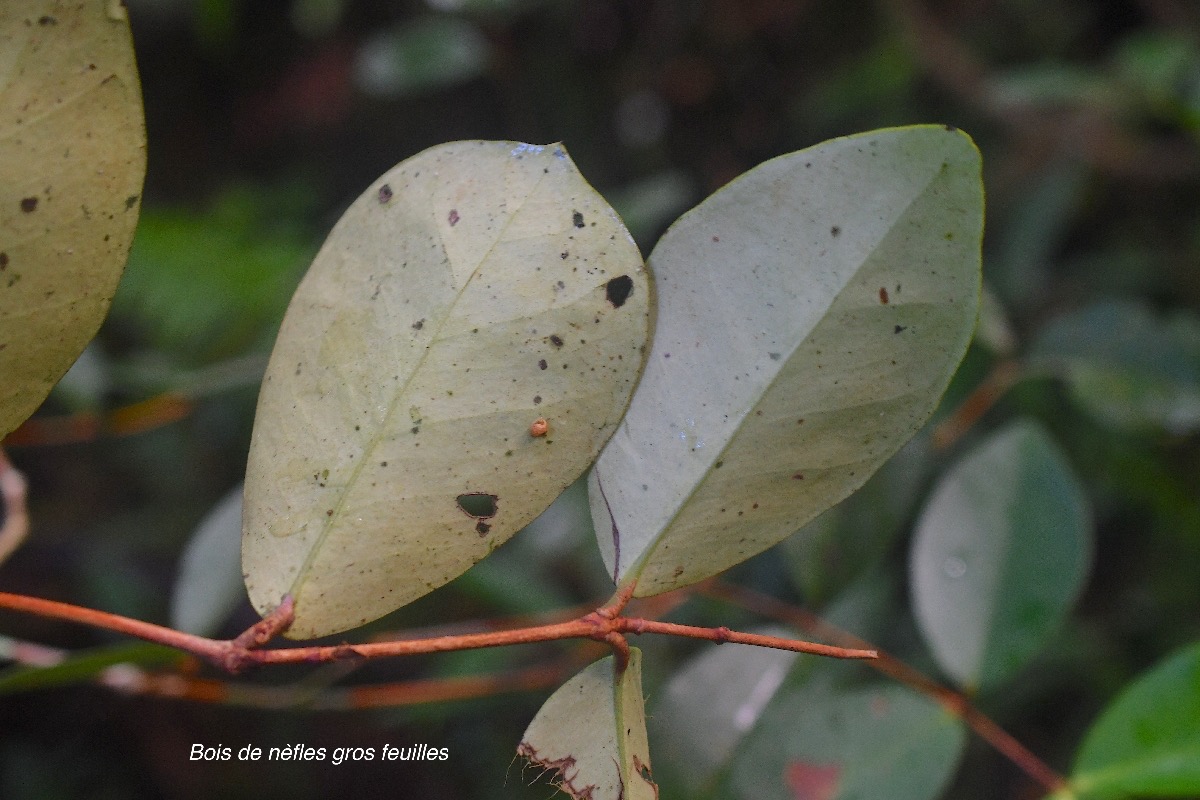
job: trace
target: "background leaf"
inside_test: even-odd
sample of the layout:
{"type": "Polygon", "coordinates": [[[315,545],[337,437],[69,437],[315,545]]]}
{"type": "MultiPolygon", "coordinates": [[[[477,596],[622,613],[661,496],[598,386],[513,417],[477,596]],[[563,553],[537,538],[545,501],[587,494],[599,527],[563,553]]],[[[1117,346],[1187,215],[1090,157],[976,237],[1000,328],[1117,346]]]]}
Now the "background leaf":
{"type": "Polygon", "coordinates": [[[37,408],[95,334],[106,314],[126,260],[137,219],[145,167],[145,137],[139,83],[124,5],[102,1],[71,3],[45,1],[0,4],[0,376],[0,438],[10,432],[37,408]]]}
{"type": "Polygon", "coordinates": [[[200,522],[184,550],[171,596],[171,627],[204,636],[214,636],[245,597],[240,565],[243,498],[243,487],[240,483],[227,493],[200,522]]]}
{"type": "MultiPolygon", "coordinates": [[[[738,746],[754,727],[781,685],[799,654],[788,651],[741,645],[730,645],[717,648],[706,648],[675,672],[656,698],[651,721],[659,764],[668,763],[690,795],[700,795],[727,766],[738,746]]],[[[792,638],[796,634],[780,627],[754,631],[763,634],[792,638]]]]}
{"type": "Polygon", "coordinates": [[[1200,430],[1200,316],[1183,310],[1160,319],[1146,303],[1128,300],[1098,302],[1053,321],[1042,330],[1030,353],[1030,364],[1052,370],[1066,381],[1076,402],[1101,422],[1128,430],[1162,429],[1179,436],[1200,430]]]}
{"type": "Polygon", "coordinates": [[[341,631],[379,617],[453,579],[533,519],[589,465],[622,416],[643,361],[649,314],[649,279],[636,247],[613,210],[581,177],[561,146],[539,147],[509,142],[459,142],[432,148],[394,167],[353,204],[330,235],[290,304],[264,379],[247,469],[243,561],[250,598],[261,614],[274,607],[287,592],[296,596],[296,620],[288,634],[299,639],[341,631]],[[549,434],[533,436],[531,422],[548,419],[549,434]]]}
{"type": "Polygon", "coordinates": [[[1173,654],[1125,689],[1093,725],[1080,748],[1070,782],[1073,789],[1083,798],[1154,797],[1194,797],[1200,794],[1200,644],[1193,644],[1173,654]]]}
{"type": "Polygon", "coordinates": [[[942,669],[969,691],[994,686],[1026,663],[1061,624],[1087,576],[1092,548],[1090,515],[1083,491],[1057,447],[1035,423],[1017,421],[978,445],[940,479],[917,523],[910,564],[914,609],[921,632],[942,669]]]}
{"type": "Polygon", "coordinates": [[[771,705],[737,757],[730,779],[732,797],[771,800],[924,800],[938,796],[951,776],[967,737],[962,723],[930,700],[899,686],[838,691],[818,681],[783,690],[771,705]]]}
{"type": "Polygon", "coordinates": [[[652,352],[628,415],[591,474],[591,497],[598,542],[614,581],[637,580],[637,596],[665,591],[708,577],[773,545],[855,490],[923,424],[937,403],[966,348],[977,316],[982,203],[979,154],[965,134],[934,125],[845,137],[767,162],[737,179],[680,219],[660,240],[649,260],[661,290],[652,352]]]}
{"type": "Polygon", "coordinates": [[[554,772],[554,783],[577,800],[656,800],[658,793],[651,776],[641,681],[641,657],[638,648],[631,648],[629,661],[624,671],[616,675],[613,656],[595,662],[562,686],[547,700],[524,734],[517,752],[534,765],[554,772]]]}

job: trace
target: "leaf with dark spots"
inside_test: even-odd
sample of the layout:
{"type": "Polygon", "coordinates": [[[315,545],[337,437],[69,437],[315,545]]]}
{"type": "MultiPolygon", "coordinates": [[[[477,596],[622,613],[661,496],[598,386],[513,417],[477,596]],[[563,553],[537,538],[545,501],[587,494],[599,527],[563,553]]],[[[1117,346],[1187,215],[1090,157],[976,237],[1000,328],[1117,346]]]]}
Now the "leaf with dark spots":
{"type": "Polygon", "coordinates": [[[649,277],[639,253],[615,213],[586,182],[562,151],[510,142],[455,142],[421,152],[374,182],[340,219],[298,289],[287,312],[264,380],[248,465],[243,553],[252,603],[265,613],[286,593],[295,597],[295,620],[286,635],[300,639],[343,631],[403,606],[463,573],[524,527],[589,466],[619,420],[642,364],[626,355],[644,345],[649,325],[649,277]],[[530,385],[531,372],[546,378],[539,362],[587,322],[588,346],[571,349],[572,374],[556,374],[551,385],[530,385]],[[595,288],[613,275],[629,275],[636,285],[623,310],[594,325],[598,302],[595,288]],[[594,424],[556,425],[552,448],[549,436],[530,439],[530,422],[553,403],[594,424]],[[317,458],[332,459],[326,488],[298,480],[317,458]],[[558,257],[568,248],[602,276],[585,285],[573,262],[558,257]],[[573,209],[597,225],[579,231],[571,223],[573,209]],[[363,577],[353,565],[370,562],[371,574],[363,577]],[[487,505],[503,496],[504,514],[487,505]],[[380,186],[392,193],[383,203],[380,186]],[[368,299],[382,285],[377,303],[368,299]]]}

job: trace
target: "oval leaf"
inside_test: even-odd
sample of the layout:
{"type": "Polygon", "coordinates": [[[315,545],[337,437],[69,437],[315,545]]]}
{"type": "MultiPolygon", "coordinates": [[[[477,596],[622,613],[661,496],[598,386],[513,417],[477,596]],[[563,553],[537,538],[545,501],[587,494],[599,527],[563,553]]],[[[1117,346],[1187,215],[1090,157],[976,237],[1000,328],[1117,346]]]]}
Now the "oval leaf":
{"type": "Polygon", "coordinates": [[[609,573],[618,583],[636,579],[638,597],[665,591],[711,576],[773,545],[855,490],[924,423],[937,403],[967,346],[978,310],[982,213],[979,154],[968,137],[956,131],[929,126],[876,132],[833,141],[767,162],[731,183],[680,219],[662,238],[649,260],[659,287],[657,326],[650,358],[625,422],[601,455],[590,481],[597,536],[609,573]]]}
{"type": "Polygon", "coordinates": [[[953,773],[967,738],[963,724],[931,700],[902,687],[839,691],[819,682],[780,692],[738,754],[731,773],[732,796],[757,800],[930,800],[938,796],[953,773]]]}
{"type": "Polygon", "coordinates": [[[1089,731],[1079,752],[1070,783],[1079,796],[1089,798],[1150,797],[1200,797],[1200,645],[1194,644],[1176,653],[1138,679],[1113,702],[1089,731]]]}
{"type": "Polygon", "coordinates": [[[595,662],[559,688],[546,702],[530,724],[518,748],[518,753],[534,765],[553,772],[556,785],[577,800],[657,800],[658,791],[651,775],[641,682],[640,651],[632,647],[626,669],[617,673],[612,656],[595,662]]]}
{"type": "Polygon", "coordinates": [[[649,319],[650,282],[636,247],[613,211],[586,182],[560,145],[540,147],[508,142],[458,142],[429,149],[390,170],[353,204],[335,227],[291,302],[264,378],[248,464],[245,501],[243,565],[251,601],[264,614],[289,593],[296,598],[296,619],[288,635],[309,638],[351,628],[389,612],[458,576],[535,517],[590,464],[621,418],[642,364],[649,319]]]}
{"type": "Polygon", "coordinates": [[[991,436],[942,477],[918,520],[911,555],[911,574],[914,608],[921,632],[943,670],[970,691],[997,684],[1032,657],[1063,620],[1080,589],[1088,571],[1091,549],[1090,516],[1084,494],[1066,461],[1039,426],[1020,421],[991,436]]]}
{"type": "Polygon", "coordinates": [[[125,6],[106,0],[70,3],[45,1],[0,3],[0,376],[0,438],[30,416],[94,336],[108,310],[127,257],[136,223],[145,168],[145,135],[139,84],[125,6]]]}

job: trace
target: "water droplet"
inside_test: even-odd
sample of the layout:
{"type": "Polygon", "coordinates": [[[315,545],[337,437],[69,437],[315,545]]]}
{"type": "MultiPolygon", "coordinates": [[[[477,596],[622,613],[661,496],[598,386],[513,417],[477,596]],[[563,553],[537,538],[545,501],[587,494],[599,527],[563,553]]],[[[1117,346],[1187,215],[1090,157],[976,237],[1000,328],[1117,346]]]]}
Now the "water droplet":
{"type": "Polygon", "coordinates": [[[949,556],[943,561],[942,568],[945,575],[952,579],[958,579],[963,577],[967,570],[967,565],[964,560],[956,556],[949,556]]]}

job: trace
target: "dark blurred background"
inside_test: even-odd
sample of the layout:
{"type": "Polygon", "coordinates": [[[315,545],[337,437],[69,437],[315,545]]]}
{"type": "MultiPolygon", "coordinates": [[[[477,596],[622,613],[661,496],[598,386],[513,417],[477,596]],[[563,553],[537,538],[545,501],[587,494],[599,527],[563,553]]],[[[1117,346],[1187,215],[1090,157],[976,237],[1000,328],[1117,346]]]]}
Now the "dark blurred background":
{"type": "MultiPolygon", "coordinates": [[[[989,291],[984,341],[974,347],[947,401],[952,408],[998,362],[1022,350],[1048,320],[1100,298],[1135,299],[1158,312],[1196,309],[1200,292],[1200,6],[1186,0],[703,0],[129,0],[150,140],[141,228],[114,309],[97,340],[35,419],[6,448],[31,481],[32,537],[0,570],[1,587],[170,624],[182,553],[205,517],[242,480],[259,375],[290,294],[336,217],[373,179],[403,159],[440,142],[473,138],[564,143],[582,172],[621,213],[646,255],[673,218],[731,179],[768,158],[861,130],[926,122],[949,123],[970,132],[983,152],[988,211],[984,272],[989,291]]],[[[0,697],[0,797],[24,800],[63,798],[344,797],[545,798],[552,790],[511,760],[518,738],[551,687],[466,701],[367,711],[275,711],[141,697],[64,679],[62,685],[0,697]],[[234,746],[427,744],[450,749],[449,761],[415,765],[193,764],[186,757],[193,742],[234,746]]],[[[1092,493],[1099,528],[1095,570],[1069,637],[988,710],[1034,750],[1064,771],[1083,726],[1105,698],[1172,647],[1196,636],[1199,447],[1191,429],[1145,431],[1088,418],[1053,381],[1032,381],[1012,392],[992,414],[1035,414],[1059,436],[1092,493]]],[[[544,612],[606,597],[591,531],[560,522],[530,545],[515,541],[460,581],[360,633],[544,612]]],[[[247,677],[254,685],[364,683],[503,672],[541,663],[579,666],[578,647],[559,645],[376,664],[347,676],[320,670],[279,670],[247,677]]],[[[975,743],[947,796],[1036,797],[1032,786],[994,753],[975,743]]],[[[5,635],[65,648],[103,647],[124,641],[93,630],[5,613],[0,618],[5,635]]],[[[736,570],[734,578],[780,596],[819,605],[771,553],[736,570]]],[[[900,588],[878,635],[905,655],[916,648],[900,588]]],[[[708,624],[752,624],[753,616],[695,599],[673,617],[708,624]]],[[[675,663],[694,648],[644,642],[658,660],[645,677],[651,702],[675,663]]],[[[244,599],[210,626],[228,636],[256,619],[244,599]]],[[[892,545],[879,556],[901,575],[904,550],[892,545]]]]}

